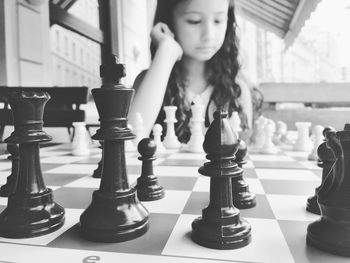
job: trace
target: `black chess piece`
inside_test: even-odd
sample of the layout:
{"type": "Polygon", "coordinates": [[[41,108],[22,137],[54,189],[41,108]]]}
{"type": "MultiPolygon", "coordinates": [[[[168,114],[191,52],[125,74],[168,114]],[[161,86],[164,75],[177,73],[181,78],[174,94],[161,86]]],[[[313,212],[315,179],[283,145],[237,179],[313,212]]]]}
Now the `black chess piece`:
{"type": "Polygon", "coordinates": [[[7,181],[6,184],[1,186],[0,191],[0,196],[3,197],[7,197],[14,191],[16,184],[18,176],[19,170],[19,149],[17,145],[18,144],[7,144],[7,149],[10,154],[11,155],[7,158],[11,160],[11,174],[7,177],[7,181]]]}
{"type": "MultiPolygon", "coordinates": [[[[95,178],[101,178],[102,174],[102,163],[103,157],[102,155],[101,159],[98,163],[98,167],[93,171],[93,173],[92,177],[95,178]]],[[[103,156],[103,141],[100,141],[100,146],[98,147],[102,150],[102,154],[103,156]]]]}
{"type": "Polygon", "coordinates": [[[142,167],[141,176],[137,179],[137,183],[135,187],[137,190],[137,195],[140,201],[152,201],[162,199],[164,196],[164,192],[163,187],[158,184],[158,178],[154,175],[153,170],[153,162],[156,158],[155,157],[156,147],[157,147],[153,139],[147,138],[143,138],[138,144],[138,150],[141,156],[137,158],[142,161],[142,167]]]}
{"type": "MultiPolygon", "coordinates": [[[[324,142],[320,144],[317,150],[318,159],[317,161],[317,165],[322,168],[322,177],[320,186],[318,186],[315,190],[315,194],[307,199],[307,201],[306,210],[312,213],[320,215],[321,213],[318,202],[317,201],[317,193],[318,191],[324,183],[327,176],[331,170],[332,167],[335,161],[335,158],[333,152],[327,145],[326,141],[324,141],[324,142]]],[[[333,128],[328,127],[323,130],[323,133],[324,137],[326,133],[331,130],[335,131],[334,130],[333,128]]]]}
{"type": "Polygon", "coordinates": [[[350,257],[350,193],[349,195],[350,184],[350,124],[345,124],[344,131],[330,131],[326,132],[327,146],[331,148],[334,154],[335,160],[334,164],[317,193],[318,201],[321,212],[321,218],[310,224],[307,229],[307,244],[328,252],[339,255],[350,257]]]}
{"type": "Polygon", "coordinates": [[[232,177],[242,173],[242,169],[238,167],[234,160],[239,144],[239,140],[235,133],[233,132],[227,119],[227,112],[217,110],[214,114],[214,120],[208,128],[203,145],[203,148],[207,155],[206,157],[209,161],[199,168],[199,173],[210,177],[210,201],[208,206],[202,210],[202,216],[194,220],[192,224],[192,240],[200,245],[211,248],[220,249],[230,249],[239,248],[248,245],[251,240],[251,225],[245,220],[240,218],[240,211],[233,206],[232,189],[232,177]]]}
{"type": "Polygon", "coordinates": [[[93,193],[91,204],[82,214],[80,218],[80,229],[83,236],[90,240],[105,242],[120,242],[136,238],[142,235],[148,230],[149,222],[149,217],[147,209],[140,203],[137,197],[136,189],[130,187],[128,181],[125,158],[125,140],[130,140],[136,137],[127,125],[127,116],[131,100],[134,90],[126,87],[120,83],[121,78],[125,76],[125,68],[123,64],[117,64],[115,56],[111,55],[105,64],[100,67],[100,74],[103,79],[103,84],[101,88],[93,89],[92,92],[100,118],[100,127],[92,137],[92,139],[103,141],[103,152],[102,156],[103,160],[102,175],[99,189],[93,193]]]}
{"type": "Polygon", "coordinates": [[[64,209],[53,201],[53,197],[52,190],[45,186],[41,171],[39,151],[39,143],[50,141],[51,137],[42,130],[44,105],[48,101],[49,97],[48,93],[37,91],[12,88],[14,89],[9,92],[9,102],[13,111],[14,125],[14,132],[4,142],[14,144],[19,144],[19,160],[20,158],[18,178],[14,191],[9,195],[7,207],[0,215],[0,235],[4,237],[13,238],[25,238],[43,235],[54,231],[61,227],[64,223],[64,209]]]}
{"type": "Polygon", "coordinates": [[[249,191],[249,187],[248,183],[244,180],[243,175],[244,172],[243,167],[247,162],[245,158],[247,155],[247,147],[246,143],[242,140],[240,140],[238,150],[236,154],[236,158],[235,162],[238,164],[239,168],[242,168],[242,173],[232,177],[232,186],[233,202],[234,206],[240,209],[252,208],[252,207],[256,206],[256,195],[253,193],[249,191]]]}

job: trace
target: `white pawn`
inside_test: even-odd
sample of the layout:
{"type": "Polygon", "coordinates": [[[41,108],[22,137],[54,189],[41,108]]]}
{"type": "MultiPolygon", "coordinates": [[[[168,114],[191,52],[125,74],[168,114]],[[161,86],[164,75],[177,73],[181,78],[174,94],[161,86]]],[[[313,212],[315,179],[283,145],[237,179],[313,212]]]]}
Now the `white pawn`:
{"type": "Polygon", "coordinates": [[[286,123],[282,121],[277,121],[276,126],[276,131],[273,136],[273,141],[275,145],[280,145],[284,143],[286,143],[287,139],[287,132],[288,132],[286,123]]]}
{"type": "Polygon", "coordinates": [[[133,143],[135,147],[135,151],[140,140],[142,140],[144,136],[144,126],[143,119],[140,113],[138,112],[136,112],[135,115],[135,120],[133,124],[134,125],[133,130],[134,134],[135,132],[136,137],[137,138],[133,139],[133,143]]]}
{"type": "Polygon", "coordinates": [[[312,129],[312,136],[314,140],[314,144],[313,148],[311,152],[308,156],[308,160],[316,160],[318,159],[317,150],[319,146],[324,140],[323,132],[324,128],[323,126],[319,125],[315,125],[312,129]]]}
{"type": "Polygon", "coordinates": [[[85,156],[90,154],[89,145],[89,139],[87,135],[87,132],[85,122],[73,122],[74,132],[74,137],[71,146],[71,151],[72,155],[77,156],[85,156]]]}
{"type": "Polygon", "coordinates": [[[266,118],[262,115],[258,117],[254,124],[255,130],[255,141],[249,148],[250,151],[253,152],[259,152],[261,149],[264,143],[265,139],[265,135],[264,128],[267,122],[267,118],[266,118]]]}
{"type": "Polygon", "coordinates": [[[156,123],[153,128],[152,130],[153,132],[153,138],[155,143],[157,147],[156,149],[157,153],[162,153],[166,152],[166,149],[163,144],[161,140],[162,131],[163,129],[161,125],[156,123]]]}
{"type": "Polygon", "coordinates": [[[203,129],[202,129],[204,121],[203,114],[203,106],[200,104],[195,104],[191,106],[192,115],[190,131],[191,129],[191,135],[190,139],[185,148],[185,150],[190,152],[199,153],[203,152],[203,144],[204,140],[203,129]]]}
{"type": "Polygon", "coordinates": [[[165,106],[164,109],[166,116],[165,120],[164,121],[167,125],[167,132],[164,138],[163,143],[164,146],[169,149],[176,149],[180,148],[181,144],[175,134],[174,125],[177,121],[175,115],[177,108],[176,106],[165,106]]]}
{"type": "Polygon", "coordinates": [[[264,138],[264,143],[261,148],[260,152],[266,154],[274,154],[278,153],[278,149],[277,148],[274,144],[272,140],[272,138],[276,130],[276,126],[274,122],[272,120],[268,119],[264,127],[264,134],[265,140],[264,138]]]}
{"type": "Polygon", "coordinates": [[[230,122],[233,130],[238,134],[242,131],[241,125],[241,121],[237,111],[233,111],[235,112],[232,112],[232,117],[231,115],[230,122]]]}
{"type": "Polygon", "coordinates": [[[295,125],[296,125],[298,134],[297,135],[297,139],[294,145],[294,148],[292,148],[296,151],[310,151],[312,148],[312,143],[309,137],[309,131],[311,124],[310,122],[296,122],[295,125]]]}

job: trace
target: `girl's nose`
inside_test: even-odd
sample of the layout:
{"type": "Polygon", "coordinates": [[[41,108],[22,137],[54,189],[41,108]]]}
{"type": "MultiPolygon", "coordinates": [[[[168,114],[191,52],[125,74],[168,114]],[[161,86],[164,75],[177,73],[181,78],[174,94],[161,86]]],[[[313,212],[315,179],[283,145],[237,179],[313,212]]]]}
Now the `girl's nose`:
{"type": "Polygon", "coordinates": [[[215,28],[213,23],[209,21],[205,21],[207,22],[203,23],[202,32],[202,37],[201,35],[202,41],[206,41],[214,39],[215,35],[215,28]]]}

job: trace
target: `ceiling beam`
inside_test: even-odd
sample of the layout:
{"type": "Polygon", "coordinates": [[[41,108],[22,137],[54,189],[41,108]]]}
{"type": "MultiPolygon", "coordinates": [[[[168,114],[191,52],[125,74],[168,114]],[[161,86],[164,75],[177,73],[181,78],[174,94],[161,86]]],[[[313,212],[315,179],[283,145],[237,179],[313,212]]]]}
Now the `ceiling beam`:
{"type": "Polygon", "coordinates": [[[258,10],[264,10],[264,11],[269,13],[269,15],[273,16],[277,16],[282,19],[286,21],[290,20],[293,14],[292,12],[287,13],[271,5],[264,2],[264,1],[246,0],[245,1],[246,3],[250,2],[250,6],[251,5],[257,6],[255,7],[260,9],[258,10]]]}
{"type": "Polygon", "coordinates": [[[279,2],[268,0],[260,0],[255,2],[260,2],[266,4],[264,5],[270,6],[288,15],[293,15],[293,10],[280,4],[279,2]]]}
{"type": "Polygon", "coordinates": [[[245,0],[245,4],[244,2],[245,7],[243,8],[247,9],[252,12],[261,17],[263,17],[267,20],[271,21],[272,23],[276,23],[280,25],[284,25],[283,26],[284,29],[286,25],[288,25],[291,18],[291,16],[284,19],[268,10],[263,6],[258,6],[257,3],[252,3],[251,1],[247,0],[245,0]]]}
{"type": "Polygon", "coordinates": [[[261,27],[265,28],[265,29],[274,33],[278,36],[282,38],[284,38],[285,34],[285,31],[281,28],[274,24],[266,20],[247,10],[248,9],[239,8],[239,12],[249,20],[261,27]]]}
{"type": "Polygon", "coordinates": [[[54,4],[50,3],[50,24],[57,24],[63,27],[73,31],[98,43],[103,44],[104,42],[104,35],[102,31],[92,26],[73,15],[69,13],[63,9],[54,4]]]}

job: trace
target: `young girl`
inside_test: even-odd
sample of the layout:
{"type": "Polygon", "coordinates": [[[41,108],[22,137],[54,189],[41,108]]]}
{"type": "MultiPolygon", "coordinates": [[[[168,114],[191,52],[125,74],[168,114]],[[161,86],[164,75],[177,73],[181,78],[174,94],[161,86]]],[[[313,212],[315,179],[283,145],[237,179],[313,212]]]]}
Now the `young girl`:
{"type": "Polygon", "coordinates": [[[241,125],[242,129],[248,129],[247,113],[243,111],[249,108],[250,98],[249,94],[242,94],[242,90],[235,80],[240,66],[237,60],[238,52],[236,41],[236,24],[233,4],[233,0],[158,0],[153,29],[151,33],[151,50],[153,59],[150,68],[139,75],[136,79],[133,87],[136,92],[130,109],[129,122],[135,126],[135,116],[138,111],[142,116],[144,128],[144,136],[148,137],[155,123],[160,123],[166,128],[163,122],[165,117],[163,106],[172,105],[177,106],[175,132],[181,142],[186,143],[190,137],[190,130],[189,123],[191,116],[190,106],[194,103],[202,103],[204,107],[205,126],[208,127],[213,118],[214,111],[220,108],[225,109],[231,118],[232,112],[237,111],[241,118],[241,125]]]}

